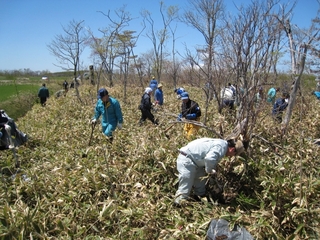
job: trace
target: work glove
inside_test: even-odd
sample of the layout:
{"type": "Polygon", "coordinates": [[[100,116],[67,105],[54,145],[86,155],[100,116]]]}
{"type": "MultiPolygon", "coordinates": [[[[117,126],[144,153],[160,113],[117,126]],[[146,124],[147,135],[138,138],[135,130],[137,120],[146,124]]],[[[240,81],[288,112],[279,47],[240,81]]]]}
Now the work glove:
{"type": "Polygon", "coordinates": [[[5,126],[5,130],[8,131],[12,130],[11,129],[11,127],[7,124],[3,125],[5,126]]]}
{"type": "Polygon", "coordinates": [[[95,125],[97,120],[96,119],[92,119],[91,122],[92,125],[95,125]]]}
{"type": "Polygon", "coordinates": [[[122,123],[118,123],[117,127],[120,131],[122,128],[122,123]]]}
{"type": "Polygon", "coordinates": [[[183,114],[179,114],[177,118],[177,121],[181,121],[182,115],[183,114]]]}
{"type": "Polygon", "coordinates": [[[212,175],[216,175],[216,170],[214,169],[212,169],[211,172],[207,172],[206,170],[207,174],[212,175]]]}
{"type": "Polygon", "coordinates": [[[186,115],[186,119],[193,120],[191,119],[196,119],[196,113],[191,113],[193,114],[188,114],[186,115]]]}

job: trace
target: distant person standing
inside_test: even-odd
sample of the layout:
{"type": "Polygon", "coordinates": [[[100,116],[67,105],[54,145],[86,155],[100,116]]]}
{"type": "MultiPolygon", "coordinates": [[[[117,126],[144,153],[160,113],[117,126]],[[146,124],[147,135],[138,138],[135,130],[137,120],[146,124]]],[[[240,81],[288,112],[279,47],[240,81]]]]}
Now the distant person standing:
{"type": "Polygon", "coordinates": [[[68,91],[68,87],[69,85],[67,81],[65,80],[63,84],[63,86],[66,93],[68,91]]]}
{"type": "Polygon", "coordinates": [[[158,85],[158,83],[154,76],[153,76],[151,80],[150,81],[149,87],[151,88],[153,92],[157,89],[158,85]]]}
{"type": "Polygon", "coordinates": [[[155,100],[157,105],[162,106],[164,101],[163,98],[163,93],[162,86],[164,86],[160,83],[158,86],[158,87],[155,92],[155,100]]]}
{"type": "Polygon", "coordinates": [[[254,101],[257,107],[259,106],[262,101],[263,97],[263,88],[261,87],[260,86],[257,93],[256,93],[254,101]]]}
{"type": "Polygon", "coordinates": [[[49,92],[48,88],[47,88],[45,83],[43,83],[41,88],[39,89],[38,94],[39,99],[40,97],[40,102],[42,106],[45,106],[46,104],[47,98],[49,98],[49,92]]]}
{"type": "Polygon", "coordinates": [[[149,87],[152,89],[151,96],[154,96],[154,98],[155,101],[155,97],[154,95],[155,91],[156,90],[158,86],[158,82],[153,75],[152,78],[150,81],[149,87]]]}
{"type": "Polygon", "coordinates": [[[273,118],[279,123],[283,122],[282,121],[282,115],[286,108],[287,108],[289,100],[290,95],[288,93],[284,92],[283,94],[282,92],[282,97],[276,100],[273,107],[272,112],[273,118]]]}
{"type": "Polygon", "coordinates": [[[149,87],[148,86],[145,90],[143,96],[142,94],[141,102],[139,106],[139,108],[141,112],[141,117],[139,121],[139,125],[142,126],[146,119],[149,119],[154,125],[158,125],[158,121],[156,120],[154,116],[151,112],[152,106],[151,99],[152,89],[149,87]]]}

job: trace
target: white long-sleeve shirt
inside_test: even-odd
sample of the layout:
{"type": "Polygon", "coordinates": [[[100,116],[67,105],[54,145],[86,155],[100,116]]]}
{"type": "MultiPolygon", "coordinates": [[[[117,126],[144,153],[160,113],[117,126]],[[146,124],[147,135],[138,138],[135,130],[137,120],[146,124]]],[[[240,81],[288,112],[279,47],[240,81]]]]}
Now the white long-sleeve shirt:
{"type": "Polygon", "coordinates": [[[185,146],[180,149],[180,151],[186,153],[189,158],[199,167],[205,167],[205,171],[208,173],[211,173],[218,163],[226,154],[228,147],[228,142],[222,139],[206,138],[201,138],[190,142],[185,146]]]}

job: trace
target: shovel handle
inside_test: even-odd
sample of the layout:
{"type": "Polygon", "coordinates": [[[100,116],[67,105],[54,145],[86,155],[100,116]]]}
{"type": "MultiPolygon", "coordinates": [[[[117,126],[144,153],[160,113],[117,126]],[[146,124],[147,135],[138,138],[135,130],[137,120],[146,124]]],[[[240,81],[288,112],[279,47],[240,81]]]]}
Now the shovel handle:
{"type": "Polygon", "coordinates": [[[164,130],[165,133],[169,130],[174,126],[174,122],[173,124],[169,126],[169,127],[164,130]]]}
{"type": "Polygon", "coordinates": [[[89,141],[88,146],[90,146],[93,135],[93,133],[96,123],[92,124],[91,128],[91,132],[89,141]]]}

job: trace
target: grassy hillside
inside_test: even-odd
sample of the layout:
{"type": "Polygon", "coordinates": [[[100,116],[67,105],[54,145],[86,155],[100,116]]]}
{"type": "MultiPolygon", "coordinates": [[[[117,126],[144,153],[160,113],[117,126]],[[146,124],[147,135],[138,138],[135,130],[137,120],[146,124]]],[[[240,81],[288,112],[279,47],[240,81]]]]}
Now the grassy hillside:
{"type": "MultiPolygon", "coordinates": [[[[37,94],[39,89],[43,82],[37,78],[18,78],[14,76],[15,80],[9,78],[3,79],[4,77],[0,75],[0,109],[4,109],[13,119],[17,119],[23,116],[31,109],[34,104],[39,102],[37,94]]],[[[45,82],[48,88],[51,96],[58,90],[62,88],[62,79],[56,79],[53,81],[45,82]]]]}
{"type": "MultiPolygon", "coordinates": [[[[319,239],[319,195],[320,191],[319,170],[319,147],[313,145],[311,139],[320,137],[319,108],[319,101],[310,95],[297,101],[287,137],[281,140],[279,136],[279,127],[273,121],[269,114],[271,106],[265,105],[258,122],[248,151],[243,157],[225,158],[219,163],[217,180],[223,187],[224,202],[212,204],[204,200],[203,204],[195,202],[181,208],[173,207],[172,202],[177,186],[177,174],[176,165],[177,149],[189,142],[184,137],[182,131],[183,124],[177,124],[168,132],[169,140],[165,135],[164,131],[179,112],[181,103],[171,89],[164,87],[165,99],[164,109],[155,113],[160,122],[159,126],[154,126],[149,122],[140,128],[137,124],[141,114],[137,109],[143,89],[128,88],[128,101],[123,100],[123,91],[120,87],[108,88],[109,93],[120,101],[125,120],[123,129],[115,132],[113,146],[108,143],[102,134],[100,124],[94,129],[92,145],[88,147],[91,130],[89,120],[92,116],[96,98],[95,89],[89,86],[81,86],[80,91],[82,103],[77,99],[72,89],[67,96],[58,99],[50,98],[45,109],[38,104],[17,122],[19,128],[30,136],[28,143],[18,149],[16,157],[11,150],[0,152],[2,174],[0,195],[2,204],[0,208],[0,237],[4,239],[204,239],[210,219],[225,218],[231,225],[238,224],[244,227],[257,239],[319,239]],[[17,160],[20,164],[20,169],[14,168],[17,160]]],[[[228,133],[233,127],[230,123],[232,117],[225,112],[219,116],[214,102],[210,105],[208,127],[218,130],[220,126],[228,133]]],[[[185,86],[193,99],[204,107],[204,100],[199,89],[185,86]]],[[[215,137],[212,132],[202,128],[196,137],[215,137]]]]}

